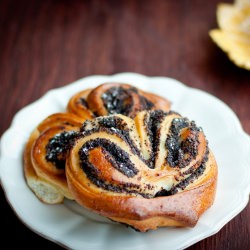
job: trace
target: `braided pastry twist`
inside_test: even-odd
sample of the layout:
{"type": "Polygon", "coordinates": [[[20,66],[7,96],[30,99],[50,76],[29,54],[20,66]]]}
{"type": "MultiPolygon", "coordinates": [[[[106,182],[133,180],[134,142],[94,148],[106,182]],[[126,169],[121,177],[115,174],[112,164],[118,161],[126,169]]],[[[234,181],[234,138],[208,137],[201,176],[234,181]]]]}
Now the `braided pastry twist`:
{"type": "Polygon", "coordinates": [[[201,214],[211,206],[215,198],[217,175],[217,165],[213,154],[209,148],[204,132],[193,122],[172,111],[166,112],[160,110],[139,112],[134,119],[120,114],[100,117],[93,120],[88,120],[83,124],[80,133],[69,153],[66,162],[66,175],[69,187],[76,201],[83,206],[113,220],[130,226],[140,231],[145,231],[162,226],[195,226],[201,214]]]}

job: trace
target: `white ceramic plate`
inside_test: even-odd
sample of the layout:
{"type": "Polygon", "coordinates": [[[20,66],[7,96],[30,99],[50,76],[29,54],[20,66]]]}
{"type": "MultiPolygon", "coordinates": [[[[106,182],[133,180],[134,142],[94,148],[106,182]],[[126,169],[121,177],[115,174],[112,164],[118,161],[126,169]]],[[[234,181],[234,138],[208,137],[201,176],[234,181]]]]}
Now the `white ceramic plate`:
{"type": "Polygon", "coordinates": [[[149,77],[132,73],[123,73],[110,76],[90,76],[61,88],[51,90],[38,100],[19,111],[15,116],[10,127],[3,135],[1,139],[1,152],[0,167],[1,183],[6,195],[7,199],[19,218],[33,231],[48,239],[71,249],[114,250],[132,249],[143,250],[152,249],[156,250],[167,249],[183,249],[217,232],[228,222],[240,212],[241,212],[248,202],[250,190],[250,139],[244,132],[237,117],[229,107],[216,98],[200,90],[188,87],[173,79],[162,77],[149,77]],[[47,116],[55,112],[64,111],[69,98],[75,93],[83,89],[96,86],[106,81],[116,81],[130,83],[140,88],[167,97],[172,103],[172,109],[189,118],[196,121],[197,125],[202,127],[207,137],[210,146],[216,157],[219,169],[217,196],[214,205],[201,217],[197,225],[193,228],[163,228],[145,233],[136,232],[119,224],[110,223],[99,217],[85,211],[73,201],[67,201],[60,205],[46,205],[41,203],[27,187],[22,173],[22,151],[29,134],[38,123],[47,116]],[[237,173],[237,180],[234,179],[237,173]]]}

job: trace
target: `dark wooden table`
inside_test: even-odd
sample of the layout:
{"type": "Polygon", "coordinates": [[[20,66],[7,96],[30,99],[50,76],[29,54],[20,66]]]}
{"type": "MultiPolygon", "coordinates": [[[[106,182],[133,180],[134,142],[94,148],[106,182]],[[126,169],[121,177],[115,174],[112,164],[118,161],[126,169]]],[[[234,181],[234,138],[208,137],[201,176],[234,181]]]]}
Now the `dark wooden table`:
{"type": "MultiPolygon", "coordinates": [[[[0,112],[1,116],[0,135],[8,128],[14,115],[18,110],[34,101],[52,88],[63,86],[82,77],[94,74],[111,74],[121,72],[136,72],[151,76],[167,76],[175,78],[190,86],[201,89],[218,97],[232,108],[239,118],[245,131],[250,134],[250,72],[236,67],[227,58],[215,45],[208,36],[208,30],[217,27],[216,18],[216,8],[218,1],[200,1],[192,0],[166,1],[162,0],[150,1],[70,1],[64,0],[8,1],[0,1],[0,112]]],[[[195,244],[187,249],[250,249],[250,203],[246,208],[226,225],[216,234],[195,244]]],[[[20,222],[9,205],[2,189],[0,193],[1,209],[1,228],[3,232],[1,238],[1,244],[5,244],[10,248],[16,246],[22,248],[38,246],[42,248],[61,249],[59,246],[37,235],[20,222]]]]}

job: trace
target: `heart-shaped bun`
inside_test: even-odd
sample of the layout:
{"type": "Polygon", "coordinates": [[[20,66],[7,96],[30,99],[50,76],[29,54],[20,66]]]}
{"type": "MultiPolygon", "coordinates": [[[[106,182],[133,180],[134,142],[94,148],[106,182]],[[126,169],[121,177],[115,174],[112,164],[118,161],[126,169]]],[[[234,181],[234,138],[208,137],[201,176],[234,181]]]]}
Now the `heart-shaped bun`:
{"type": "Polygon", "coordinates": [[[75,200],[83,206],[110,219],[130,226],[140,231],[145,231],[164,226],[194,226],[203,212],[207,210],[213,203],[215,198],[217,178],[217,164],[204,133],[195,123],[175,112],[165,112],[160,110],[138,112],[134,119],[123,115],[114,115],[99,117],[93,120],[86,121],[81,128],[80,133],[69,153],[66,163],[66,175],[69,188],[75,200]]]}

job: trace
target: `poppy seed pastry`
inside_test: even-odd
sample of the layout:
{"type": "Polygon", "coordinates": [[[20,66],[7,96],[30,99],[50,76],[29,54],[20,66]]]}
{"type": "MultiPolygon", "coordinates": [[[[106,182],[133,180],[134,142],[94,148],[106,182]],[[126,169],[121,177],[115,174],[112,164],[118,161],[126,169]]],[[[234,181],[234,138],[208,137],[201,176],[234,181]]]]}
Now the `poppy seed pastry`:
{"type": "Polygon", "coordinates": [[[150,110],[161,109],[165,111],[169,111],[171,103],[167,99],[155,94],[148,92],[144,91],[129,84],[114,82],[106,82],[92,89],[88,89],[78,92],[71,97],[68,103],[67,107],[67,111],[73,113],[86,119],[91,119],[97,116],[102,116],[116,114],[122,114],[130,117],[134,117],[138,112],[145,110],[150,110]]]}
{"type": "Polygon", "coordinates": [[[65,197],[69,199],[73,199],[68,187],[65,175],[65,163],[67,151],[69,148],[71,142],[82,125],[83,119],[70,113],[55,113],[45,118],[32,132],[26,144],[23,156],[24,160],[24,174],[27,184],[37,197],[41,201],[48,204],[53,204],[62,203],[65,197]]]}
{"type": "Polygon", "coordinates": [[[174,226],[194,227],[202,214],[213,204],[216,192],[217,174],[217,166],[215,158],[209,146],[203,130],[190,120],[173,111],[165,112],[161,110],[152,110],[138,112],[134,118],[119,114],[99,117],[92,120],[85,121],[80,131],[80,135],[75,141],[69,152],[66,162],[66,176],[69,189],[77,203],[88,209],[112,220],[132,227],[137,230],[142,232],[159,227],[174,226]]]}

